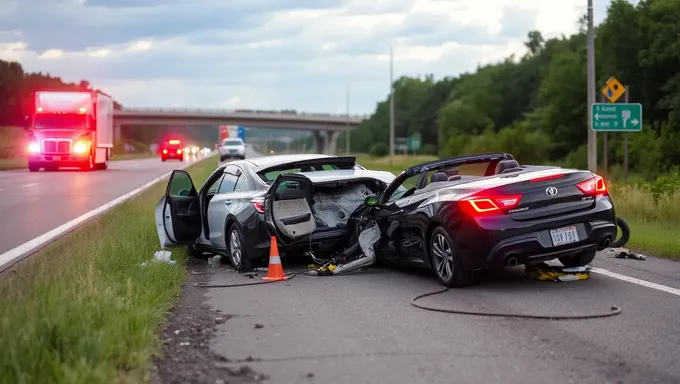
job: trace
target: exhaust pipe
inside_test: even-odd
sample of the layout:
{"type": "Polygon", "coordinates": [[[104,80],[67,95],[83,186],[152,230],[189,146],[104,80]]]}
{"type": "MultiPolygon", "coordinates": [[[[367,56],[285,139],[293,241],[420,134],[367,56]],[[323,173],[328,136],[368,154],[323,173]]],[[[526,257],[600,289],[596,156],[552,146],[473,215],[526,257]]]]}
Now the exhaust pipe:
{"type": "Polygon", "coordinates": [[[518,262],[517,258],[513,257],[511,257],[507,260],[507,264],[509,267],[513,267],[517,266],[518,262]]]}
{"type": "Polygon", "coordinates": [[[607,248],[611,245],[611,241],[610,237],[606,237],[604,241],[603,242],[603,248],[607,248]]]}

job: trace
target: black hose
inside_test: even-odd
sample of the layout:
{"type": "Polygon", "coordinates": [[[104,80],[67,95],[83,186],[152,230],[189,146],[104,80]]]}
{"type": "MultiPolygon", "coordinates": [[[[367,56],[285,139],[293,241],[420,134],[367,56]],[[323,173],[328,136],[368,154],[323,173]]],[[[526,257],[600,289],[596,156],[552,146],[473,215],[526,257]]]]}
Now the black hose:
{"type": "Polygon", "coordinates": [[[621,238],[611,243],[610,246],[612,248],[618,248],[622,247],[629,241],[630,237],[630,229],[628,225],[621,217],[616,217],[616,225],[620,228],[622,233],[621,238]]]}
{"type": "Polygon", "coordinates": [[[449,288],[443,289],[422,294],[415,297],[411,300],[411,304],[416,307],[425,310],[453,314],[458,314],[478,316],[501,317],[553,320],[566,320],[589,319],[609,317],[618,315],[622,312],[621,308],[611,305],[610,312],[593,314],[578,315],[537,315],[513,313],[493,312],[474,311],[458,309],[454,309],[431,307],[415,303],[419,300],[419,299],[444,293],[450,290],[449,288]]]}

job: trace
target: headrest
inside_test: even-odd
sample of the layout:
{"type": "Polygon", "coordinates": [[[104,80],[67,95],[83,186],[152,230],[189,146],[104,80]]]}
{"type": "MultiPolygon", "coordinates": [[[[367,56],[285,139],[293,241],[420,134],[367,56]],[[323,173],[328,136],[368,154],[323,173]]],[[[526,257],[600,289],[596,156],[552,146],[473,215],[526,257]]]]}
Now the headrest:
{"type": "Polygon", "coordinates": [[[458,175],[453,175],[448,178],[448,181],[457,181],[462,179],[462,176],[458,175]]]}
{"type": "Polygon", "coordinates": [[[504,171],[508,169],[514,168],[518,168],[520,167],[519,163],[515,160],[501,160],[497,165],[495,170],[495,174],[500,174],[504,171]]]}
{"type": "Polygon", "coordinates": [[[431,183],[438,182],[448,181],[448,176],[443,172],[436,172],[432,174],[431,177],[430,181],[431,183]]]}
{"type": "Polygon", "coordinates": [[[459,175],[460,171],[461,170],[457,169],[453,168],[455,169],[450,169],[445,171],[445,172],[449,178],[450,177],[454,176],[459,175]]]}

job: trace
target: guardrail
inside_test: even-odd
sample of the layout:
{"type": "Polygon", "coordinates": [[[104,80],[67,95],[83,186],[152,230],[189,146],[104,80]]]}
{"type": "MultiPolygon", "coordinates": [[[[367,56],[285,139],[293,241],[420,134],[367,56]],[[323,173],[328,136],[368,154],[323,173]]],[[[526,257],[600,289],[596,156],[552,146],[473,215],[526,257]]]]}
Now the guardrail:
{"type": "MultiPolygon", "coordinates": [[[[221,115],[235,113],[247,113],[255,115],[286,115],[305,116],[328,117],[347,118],[349,116],[344,114],[333,114],[311,113],[292,111],[257,110],[231,109],[214,109],[192,108],[122,108],[121,112],[146,112],[169,113],[199,113],[209,115],[221,115]]],[[[349,115],[350,119],[367,119],[371,116],[368,114],[364,114],[360,115],[349,115]]]]}

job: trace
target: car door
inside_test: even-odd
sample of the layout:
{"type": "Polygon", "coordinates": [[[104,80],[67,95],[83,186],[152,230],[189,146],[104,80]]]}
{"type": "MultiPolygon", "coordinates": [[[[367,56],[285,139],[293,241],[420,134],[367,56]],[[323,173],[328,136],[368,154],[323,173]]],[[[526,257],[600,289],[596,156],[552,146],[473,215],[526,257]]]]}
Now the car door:
{"type": "Polygon", "coordinates": [[[403,227],[403,221],[408,209],[420,175],[416,174],[413,175],[399,175],[386,189],[380,197],[379,205],[370,212],[380,227],[382,236],[378,246],[380,258],[396,261],[409,257],[405,247],[408,247],[408,239],[404,236],[403,227]]]}
{"type": "Polygon", "coordinates": [[[176,170],[172,172],[168,183],[165,194],[158,202],[155,209],[155,218],[158,236],[162,248],[180,244],[191,244],[197,240],[201,233],[201,218],[198,194],[191,178],[187,172],[182,170],[176,170]]]}
{"type": "Polygon", "coordinates": [[[316,222],[311,207],[313,188],[312,182],[306,176],[289,174],[282,174],[275,179],[265,196],[265,218],[270,233],[274,235],[280,243],[285,244],[310,236],[316,229],[316,222]]]}
{"type": "Polygon", "coordinates": [[[241,174],[241,170],[234,166],[226,166],[224,174],[216,191],[212,194],[208,204],[207,216],[207,220],[209,228],[209,240],[212,246],[219,249],[226,249],[226,243],[224,231],[227,218],[234,210],[235,196],[235,187],[241,174]]]}

